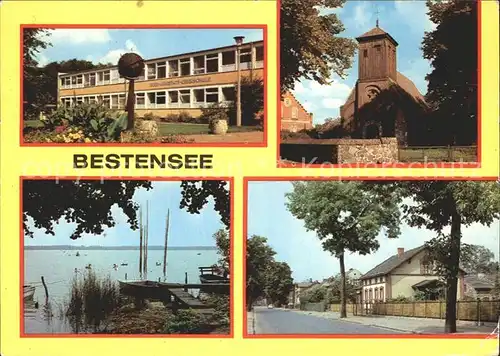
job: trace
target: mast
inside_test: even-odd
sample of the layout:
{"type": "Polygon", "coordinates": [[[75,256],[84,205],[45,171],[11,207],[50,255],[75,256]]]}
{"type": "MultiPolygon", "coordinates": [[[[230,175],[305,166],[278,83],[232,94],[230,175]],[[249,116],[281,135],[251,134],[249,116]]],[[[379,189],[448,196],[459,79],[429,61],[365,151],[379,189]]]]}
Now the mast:
{"type": "Polygon", "coordinates": [[[142,206],[140,209],[140,252],[139,269],[140,279],[142,279],[143,265],[143,230],[142,211],[142,206]]]}
{"type": "Polygon", "coordinates": [[[166,282],[166,278],[167,260],[167,248],[168,244],[169,224],[169,217],[170,213],[169,210],[168,210],[166,222],[165,241],[164,251],[163,266],[163,277],[165,282],[166,282]]]}
{"type": "Polygon", "coordinates": [[[144,261],[144,278],[147,279],[148,266],[148,248],[149,228],[149,203],[147,200],[146,205],[146,217],[145,236],[145,241],[144,256],[145,254],[144,261]]]}

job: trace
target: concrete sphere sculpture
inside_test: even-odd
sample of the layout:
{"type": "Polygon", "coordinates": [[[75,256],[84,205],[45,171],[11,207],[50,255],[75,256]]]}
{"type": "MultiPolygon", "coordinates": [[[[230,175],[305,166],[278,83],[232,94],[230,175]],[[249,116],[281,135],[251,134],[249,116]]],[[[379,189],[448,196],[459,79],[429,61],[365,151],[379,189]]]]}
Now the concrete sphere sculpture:
{"type": "Polygon", "coordinates": [[[144,61],[138,54],[134,53],[126,53],[121,56],[118,62],[118,70],[120,75],[125,78],[129,79],[133,79],[139,77],[142,73],[145,67],[144,61]]]}

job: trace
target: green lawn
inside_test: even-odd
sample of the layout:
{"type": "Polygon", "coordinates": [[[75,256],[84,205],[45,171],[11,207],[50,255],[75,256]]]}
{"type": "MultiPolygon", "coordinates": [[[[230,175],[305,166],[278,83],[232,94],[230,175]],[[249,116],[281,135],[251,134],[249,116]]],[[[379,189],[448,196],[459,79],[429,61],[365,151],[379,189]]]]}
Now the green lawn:
{"type": "MultiPolygon", "coordinates": [[[[172,135],[186,135],[207,134],[209,133],[208,124],[177,123],[169,123],[159,122],[159,131],[161,136],[172,135]]],[[[252,126],[244,126],[238,127],[234,126],[230,126],[228,130],[229,133],[242,132],[258,131],[260,127],[252,126]]],[[[38,120],[24,121],[24,127],[38,128],[43,126],[42,122],[38,120]]]]}
{"type": "MultiPolygon", "coordinates": [[[[208,124],[202,124],[180,123],[165,123],[161,122],[163,123],[159,123],[159,127],[160,135],[163,136],[175,134],[183,135],[209,134],[208,124]]],[[[260,128],[253,126],[244,126],[238,127],[234,126],[230,126],[227,133],[243,132],[258,131],[260,128]]]]}
{"type": "Polygon", "coordinates": [[[416,148],[408,147],[399,149],[399,160],[402,162],[457,162],[463,161],[464,162],[477,162],[477,149],[474,145],[470,147],[453,147],[450,149],[443,147],[436,147],[416,148]]]}

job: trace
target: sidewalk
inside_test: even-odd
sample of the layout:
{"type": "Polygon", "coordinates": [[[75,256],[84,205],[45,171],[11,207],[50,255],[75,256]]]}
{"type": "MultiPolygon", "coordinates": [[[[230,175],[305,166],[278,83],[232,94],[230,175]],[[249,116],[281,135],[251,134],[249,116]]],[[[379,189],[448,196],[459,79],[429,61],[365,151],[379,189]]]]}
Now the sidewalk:
{"type": "MultiPolygon", "coordinates": [[[[365,325],[410,333],[423,334],[440,334],[444,333],[444,319],[415,318],[407,317],[383,316],[378,316],[374,315],[368,316],[355,316],[348,313],[347,318],[341,320],[345,322],[351,322],[365,325]]],[[[476,326],[474,322],[466,321],[457,321],[457,333],[466,334],[491,334],[498,325],[494,323],[486,323],[482,326],[476,326]]],[[[294,312],[303,313],[329,319],[340,320],[340,314],[336,312],[317,312],[293,310],[294,312]]]]}

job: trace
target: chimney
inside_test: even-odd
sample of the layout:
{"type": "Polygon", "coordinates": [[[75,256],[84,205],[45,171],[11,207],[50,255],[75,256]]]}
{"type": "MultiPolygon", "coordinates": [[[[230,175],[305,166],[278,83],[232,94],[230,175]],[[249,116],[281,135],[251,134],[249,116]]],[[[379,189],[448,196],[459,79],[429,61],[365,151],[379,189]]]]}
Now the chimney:
{"type": "Polygon", "coordinates": [[[403,258],[402,257],[404,253],[404,248],[401,248],[401,247],[397,249],[397,253],[399,258],[403,258]]]}

